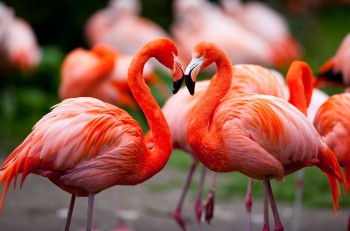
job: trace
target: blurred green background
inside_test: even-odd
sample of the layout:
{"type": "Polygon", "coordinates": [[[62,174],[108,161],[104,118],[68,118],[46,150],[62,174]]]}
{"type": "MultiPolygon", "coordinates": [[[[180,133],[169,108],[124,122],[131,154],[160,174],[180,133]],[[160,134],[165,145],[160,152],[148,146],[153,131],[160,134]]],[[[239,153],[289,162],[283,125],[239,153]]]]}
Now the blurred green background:
{"type": "MultiPolygon", "coordinates": [[[[32,126],[58,102],[57,91],[59,83],[60,66],[65,55],[76,47],[88,47],[84,38],[84,25],[89,16],[97,10],[105,7],[108,1],[92,0],[87,1],[67,0],[54,1],[40,0],[8,0],[3,2],[14,8],[17,16],[27,20],[32,26],[37,36],[39,43],[43,50],[43,59],[37,70],[29,76],[25,76],[19,72],[1,72],[0,99],[0,155],[5,158],[30,133],[32,126]]],[[[326,7],[305,12],[294,13],[287,9],[286,1],[271,0],[265,2],[269,3],[272,7],[280,12],[287,18],[291,31],[304,48],[304,55],[303,59],[309,63],[315,73],[320,65],[334,54],[341,41],[350,30],[350,5],[333,4],[326,7]]],[[[311,168],[306,170],[306,180],[305,197],[308,205],[331,205],[331,198],[327,180],[318,169],[311,168]]],[[[142,0],[142,16],[147,18],[157,23],[167,30],[172,22],[172,2],[161,0],[142,0]]],[[[246,177],[239,174],[233,173],[232,180],[222,186],[225,190],[218,191],[219,196],[223,198],[233,196],[232,192],[243,194],[247,185],[241,181],[247,181],[246,177]]],[[[292,201],[294,197],[294,175],[287,177],[284,185],[275,189],[277,197],[283,200],[292,201]]],[[[189,158],[183,154],[172,155],[169,165],[187,170],[189,166],[189,158]]],[[[254,190],[255,196],[261,196],[262,190],[254,190]]],[[[340,203],[348,203],[347,199],[342,198],[340,203]]],[[[332,88],[328,92],[335,92],[332,88]]],[[[141,125],[146,126],[143,120],[141,125]]]]}

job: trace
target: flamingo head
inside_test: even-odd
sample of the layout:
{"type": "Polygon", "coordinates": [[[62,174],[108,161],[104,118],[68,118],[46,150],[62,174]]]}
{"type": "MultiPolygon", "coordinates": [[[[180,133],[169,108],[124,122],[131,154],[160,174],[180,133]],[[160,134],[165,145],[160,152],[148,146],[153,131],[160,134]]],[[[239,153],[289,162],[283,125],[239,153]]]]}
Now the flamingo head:
{"type": "Polygon", "coordinates": [[[175,45],[170,39],[165,38],[161,38],[148,42],[151,46],[156,48],[157,49],[149,50],[153,53],[153,57],[157,59],[158,61],[171,70],[171,73],[173,77],[173,94],[177,93],[181,86],[183,81],[184,74],[181,63],[180,62],[178,58],[178,51],[175,45]],[[153,43],[156,46],[152,46],[153,43]]]}
{"type": "Polygon", "coordinates": [[[184,75],[186,85],[191,95],[193,95],[195,90],[195,85],[196,79],[198,75],[198,72],[217,60],[220,59],[221,53],[216,51],[221,50],[213,43],[204,41],[199,43],[195,46],[193,53],[192,51],[192,59],[185,71],[184,75]]]}
{"type": "Polygon", "coordinates": [[[345,84],[343,77],[342,72],[336,71],[334,67],[334,64],[333,59],[330,59],[322,65],[317,74],[317,78],[314,83],[315,87],[326,87],[335,85],[338,86],[344,86],[345,84]]]}

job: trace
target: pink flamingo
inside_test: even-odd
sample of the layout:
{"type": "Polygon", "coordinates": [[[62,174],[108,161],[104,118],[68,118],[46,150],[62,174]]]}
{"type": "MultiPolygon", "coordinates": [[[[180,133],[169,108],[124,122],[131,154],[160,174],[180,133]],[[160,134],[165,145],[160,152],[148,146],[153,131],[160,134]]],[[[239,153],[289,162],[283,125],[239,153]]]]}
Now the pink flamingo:
{"type": "Polygon", "coordinates": [[[107,8],[98,11],[89,18],[86,24],[86,36],[90,45],[100,42],[109,44],[116,48],[120,52],[124,54],[134,55],[137,50],[144,44],[154,39],[158,38],[169,37],[168,33],[165,30],[155,23],[145,18],[139,16],[141,8],[140,0],[110,0],[107,8]]]}
{"type": "Polygon", "coordinates": [[[343,39],[338,49],[337,50],[335,55],[322,65],[318,72],[317,76],[316,85],[322,87],[323,83],[326,86],[332,83],[340,84],[346,87],[350,87],[350,65],[348,61],[350,58],[350,32],[343,39]]]}
{"type": "MultiPolygon", "coordinates": [[[[264,230],[269,230],[268,217],[268,198],[269,198],[275,220],[275,230],[283,230],[283,226],[279,217],[269,181],[274,178],[280,180],[285,176],[307,166],[315,165],[326,173],[332,190],[334,211],[338,211],[338,197],[340,192],[337,179],[343,183],[343,177],[338,163],[332,151],[323,141],[313,126],[299,110],[285,100],[272,96],[256,94],[239,94],[235,96],[225,97],[229,89],[232,78],[232,72],[231,63],[226,53],[213,43],[201,42],[195,46],[192,60],[185,72],[185,81],[190,93],[193,94],[197,75],[200,70],[215,62],[219,73],[212,80],[206,92],[199,102],[192,115],[188,130],[188,143],[199,160],[212,171],[219,172],[227,172],[238,171],[252,178],[263,180],[264,186],[264,230]]],[[[305,95],[299,99],[305,101],[305,95]]]]}
{"type": "Polygon", "coordinates": [[[32,131],[20,146],[18,146],[4,162],[0,168],[0,183],[5,183],[0,203],[0,210],[13,177],[16,183],[18,174],[22,172],[21,185],[30,172],[46,177],[63,190],[72,194],[65,230],[69,229],[74,203],[76,196],[88,196],[88,207],[87,230],[91,230],[94,195],[114,185],[135,185],[145,181],[162,170],[168,160],[172,150],[170,131],[162,112],[145,83],[142,75],[143,67],[148,60],[153,57],[172,71],[175,82],[182,78],[182,69],[176,58],[178,52],[172,41],[167,39],[158,39],[148,43],[136,54],[129,68],[128,82],[134,97],[143,111],[146,117],[154,138],[154,146],[151,150],[147,149],[141,127],[128,113],[112,105],[93,98],[84,97],[66,99],[54,107],[52,111],[39,120],[32,131]]]}
{"type": "Polygon", "coordinates": [[[13,9],[9,8],[5,4],[1,2],[0,5],[0,56],[1,63],[0,66],[3,68],[16,68],[20,70],[25,74],[29,74],[31,72],[36,68],[39,63],[41,59],[41,51],[35,34],[33,30],[29,24],[24,20],[15,16],[13,9]]]}
{"type": "Polygon", "coordinates": [[[246,63],[257,64],[265,66],[274,66],[278,64],[274,62],[275,51],[265,41],[248,30],[235,20],[227,16],[223,13],[218,5],[206,0],[175,0],[173,8],[175,19],[171,26],[170,31],[182,54],[181,58],[185,62],[189,62],[191,58],[190,53],[195,44],[202,40],[208,40],[216,43],[226,50],[233,64],[239,64],[246,63]]]}
{"type": "Polygon", "coordinates": [[[223,10],[226,14],[239,22],[244,27],[264,40],[275,51],[274,61],[280,66],[288,66],[293,60],[298,59],[302,56],[302,50],[300,45],[291,33],[286,20],[281,14],[264,3],[254,1],[243,3],[239,0],[220,0],[223,10]]]}

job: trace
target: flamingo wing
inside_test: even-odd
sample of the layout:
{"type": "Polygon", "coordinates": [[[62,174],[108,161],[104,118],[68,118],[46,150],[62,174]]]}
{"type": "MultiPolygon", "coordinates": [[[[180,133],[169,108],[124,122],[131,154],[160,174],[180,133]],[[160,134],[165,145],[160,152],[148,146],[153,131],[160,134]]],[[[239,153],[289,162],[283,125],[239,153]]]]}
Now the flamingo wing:
{"type": "MultiPolygon", "coordinates": [[[[319,149],[325,148],[324,143],[322,143],[316,130],[303,114],[291,104],[284,100],[273,96],[253,94],[239,94],[235,96],[227,97],[222,100],[213,117],[210,129],[215,129],[215,134],[221,134],[224,138],[222,150],[228,149],[232,153],[237,155],[229,156],[222,155],[223,160],[236,163],[230,165],[240,170],[240,166],[236,165],[243,162],[236,159],[241,158],[243,154],[247,160],[252,160],[256,159],[258,154],[264,153],[265,157],[271,159],[275,168],[278,173],[275,177],[281,179],[284,174],[284,170],[280,168],[276,161],[285,166],[294,163],[302,163],[306,165],[317,162],[317,154],[319,149]],[[255,157],[249,157],[249,155],[255,155],[255,157]],[[235,150],[242,150],[239,153],[235,150]]],[[[250,175],[247,169],[243,171],[249,176],[262,179],[262,175],[274,175],[272,174],[262,174],[259,178],[255,175],[257,171],[254,164],[248,164],[252,169],[250,175]]]]}
{"type": "Polygon", "coordinates": [[[34,126],[33,130],[25,140],[7,159],[0,168],[0,182],[6,181],[3,197],[13,177],[16,181],[18,173],[22,172],[21,186],[28,173],[36,173],[47,177],[68,192],[70,184],[84,191],[97,192],[109,187],[104,184],[107,180],[110,187],[119,180],[123,184],[123,177],[127,177],[126,172],[130,173],[129,167],[136,163],[141,163],[145,147],[141,128],[136,121],[124,111],[114,106],[93,98],[80,97],[65,100],[57,105],[34,126]],[[115,177],[113,178],[106,177],[106,173],[115,177]],[[91,176],[87,182],[87,176],[91,176]],[[63,183],[68,187],[63,187],[63,183]]]}

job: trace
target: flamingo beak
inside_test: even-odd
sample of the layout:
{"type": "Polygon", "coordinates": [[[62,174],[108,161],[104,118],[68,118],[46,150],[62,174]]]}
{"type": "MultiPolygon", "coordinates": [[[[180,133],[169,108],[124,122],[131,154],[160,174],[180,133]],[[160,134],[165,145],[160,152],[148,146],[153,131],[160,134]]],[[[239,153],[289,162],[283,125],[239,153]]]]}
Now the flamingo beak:
{"type": "Polygon", "coordinates": [[[328,70],[327,72],[319,73],[318,72],[317,77],[314,82],[314,87],[323,87],[340,86],[345,86],[342,74],[340,72],[336,73],[332,70],[328,70]]]}
{"type": "Polygon", "coordinates": [[[195,89],[195,85],[196,79],[202,63],[203,61],[203,57],[199,57],[197,58],[193,58],[190,63],[187,67],[184,74],[185,78],[185,82],[189,92],[192,95],[194,95],[195,89]]]}
{"type": "Polygon", "coordinates": [[[176,61],[175,62],[173,76],[174,77],[173,84],[173,94],[176,94],[181,87],[183,82],[184,77],[184,73],[180,63],[176,61]]]}

